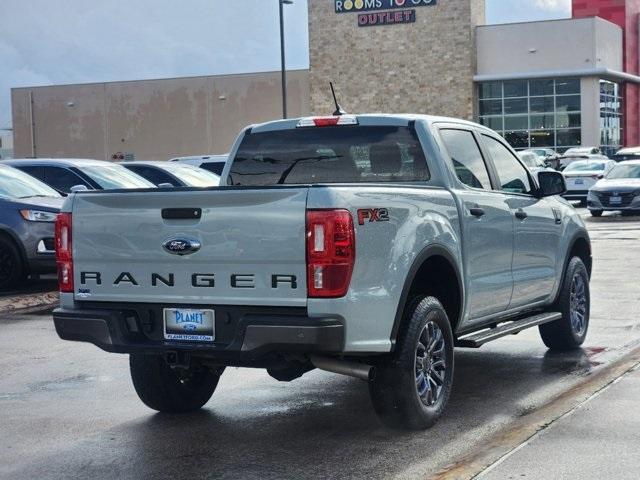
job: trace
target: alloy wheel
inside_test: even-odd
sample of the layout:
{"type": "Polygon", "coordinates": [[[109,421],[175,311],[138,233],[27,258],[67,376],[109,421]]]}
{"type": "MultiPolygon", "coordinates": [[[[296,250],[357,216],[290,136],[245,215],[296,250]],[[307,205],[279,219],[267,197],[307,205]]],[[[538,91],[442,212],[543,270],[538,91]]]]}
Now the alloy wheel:
{"type": "Polygon", "coordinates": [[[443,333],[439,326],[435,322],[431,321],[426,324],[421,333],[416,347],[415,364],[416,389],[419,397],[425,405],[430,407],[436,404],[441,396],[446,377],[447,364],[446,359],[446,345],[443,333]]]}

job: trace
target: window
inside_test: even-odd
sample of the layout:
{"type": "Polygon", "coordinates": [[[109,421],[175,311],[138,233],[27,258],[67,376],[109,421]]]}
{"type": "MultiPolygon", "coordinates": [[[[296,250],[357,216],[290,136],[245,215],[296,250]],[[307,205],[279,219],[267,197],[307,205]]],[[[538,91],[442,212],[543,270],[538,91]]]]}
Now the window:
{"type": "Polygon", "coordinates": [[[205,162],[198,167],[220,176],[224,168],[225,164],[224,162],[205,162]]]}
{"type": "MultiPolygon", "coordinates": [[[[567,148],[581,146],[581,111],[580,78],[559,78],[480,83],[479,89],[479,123],[489,127],[501,134],[514,149],[526,149],[534,147],[548,147],[563,153],[567,148]]],[[[615,142],[620,135],[619,130],[614,132],[615,122],[603,115],[603,138],[608,142],[615,142]]],[[[607,110],[613,108],[621,103],[615,96],[616,88],[606,86],[601,89],[601,97],[606,99],[603,104],[607,110]]]]}
{"type": "Polygon", "coordinates": [[[622,126],[623,122],[622,113],[622,106],[623,102],[621,85],[614,82],[604,80],[600,80],[600,118],[601,146],[604,153],[610,156],[614,154],[620,147],[622,143],[622,126]]]}
{"type": "Polygon", "coordinates": [[[324,127],[299,128],[276,131],[252,133],[245,136],[232,163],[228,181],[232,185],[258,186],[282,184],[386,182],[408,182],[425,181],[430,178],[424,153],[414,130],[405,126],[332,126],[324,127]]]}
{"type": "Polygon", "coordinates": [[[470,187],[490,190],[491,186],[487,169],[478,145],[472,133],[469,131],[450,129],[443,129],[440,133],[443,141],[450,155],[457,176],[461,182],[470,187]]]}
{"type": "Polygon", "coordinates": [[[13,165],[13,166],[45,183],[45,175],[44,168],[39,166],[25,166],[13,165]]]}
{"type": "Polygon", "coordinates": [[[69,169],[62,167],[46,166],[44,167],[45,175],[45,183],[59,191],[70,193],[72,186],[83,185],[90,189],[94,189],[91,185],[69,169]]]}
{"type": "Polygon", "coordinates": [[[503,144],[491,137],[483,135],[484,140],[496,168],[501,185],[501,190],[512,193],[527,193],[531,191],[531,186],[528,173],[526,169],[503,144]]]}
{"type": "Polygon", "coordinates": [[[174,186],[181,186],[180,183],[159,168],[147,166],[139,165],[129,165],[124,168],[126,168],[155,184],[155,185],[159,185],[163,183],[168,183],[174,186]]]}

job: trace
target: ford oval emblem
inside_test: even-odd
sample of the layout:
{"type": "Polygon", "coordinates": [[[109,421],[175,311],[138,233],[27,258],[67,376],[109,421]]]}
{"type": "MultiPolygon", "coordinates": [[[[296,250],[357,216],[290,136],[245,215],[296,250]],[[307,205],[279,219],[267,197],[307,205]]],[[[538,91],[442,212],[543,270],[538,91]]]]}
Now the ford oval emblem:
{"type": "Polygon", "coordinates": [[[169,239],[163,243],[163,249],[167,252],[171,254],[183,256],[184,255],[188,255],[197,252],[201,247],[201,243],[197,240],[193,239],[181,238],[173,238],[169,239]]]}

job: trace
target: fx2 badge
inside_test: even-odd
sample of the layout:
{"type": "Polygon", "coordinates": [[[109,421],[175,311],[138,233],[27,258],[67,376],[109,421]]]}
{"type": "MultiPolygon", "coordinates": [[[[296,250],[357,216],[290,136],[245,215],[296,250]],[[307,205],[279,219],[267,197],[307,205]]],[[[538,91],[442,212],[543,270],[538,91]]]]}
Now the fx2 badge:
{"type": "Polygon", "coordinates": [[[389,217],[389,212],[387,208],[373,208],[371,209],[359,209],[357,212],[359,225],[363,225],[367,222],[388,222],[390,218],[389,217]]]}

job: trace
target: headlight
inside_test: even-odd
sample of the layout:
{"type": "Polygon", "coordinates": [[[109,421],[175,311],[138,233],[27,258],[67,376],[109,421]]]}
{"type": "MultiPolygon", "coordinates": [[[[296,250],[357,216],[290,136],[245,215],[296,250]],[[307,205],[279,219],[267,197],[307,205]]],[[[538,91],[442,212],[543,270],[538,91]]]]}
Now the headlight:
{"type": "Polygon", "coordinates": [[[39,222],[55,222],[57,213],[35,210],[25,209],[20,211],[20,213],[23,218],[28,221],[39,222]]]}

